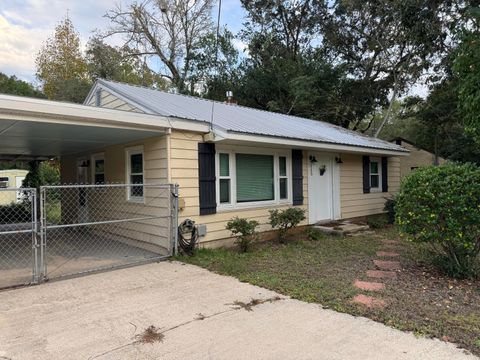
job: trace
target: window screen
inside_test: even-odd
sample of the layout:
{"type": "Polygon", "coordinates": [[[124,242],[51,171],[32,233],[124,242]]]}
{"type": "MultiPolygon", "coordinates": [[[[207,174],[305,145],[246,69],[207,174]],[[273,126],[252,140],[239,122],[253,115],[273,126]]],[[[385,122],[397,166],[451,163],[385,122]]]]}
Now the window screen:
{"type": "MultiPolygon", "coordinates": [[[[130,154],[130,184],[143,184],[143,153],[130,154]]],[[[130,192],[131,197],[143,197],[143,186],[132,186],[130,192]]]]}
{"type": "Polygon", "coordinates": [[[274,200],[274,156],[268,155],[236,154],[236,170],[237,192],[237,203],[245,202],[262,201],[274,200]]]}

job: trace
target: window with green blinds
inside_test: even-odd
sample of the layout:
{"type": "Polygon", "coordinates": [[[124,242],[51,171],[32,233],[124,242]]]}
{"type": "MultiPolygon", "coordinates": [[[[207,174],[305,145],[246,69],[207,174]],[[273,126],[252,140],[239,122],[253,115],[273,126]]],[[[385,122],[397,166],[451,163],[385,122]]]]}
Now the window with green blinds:
{"type": "Polygon", "coordinates": [[[237,202],[248,202],[274,200],[274,157],[269,155],[236,154],[236,180],[237,202]]]}

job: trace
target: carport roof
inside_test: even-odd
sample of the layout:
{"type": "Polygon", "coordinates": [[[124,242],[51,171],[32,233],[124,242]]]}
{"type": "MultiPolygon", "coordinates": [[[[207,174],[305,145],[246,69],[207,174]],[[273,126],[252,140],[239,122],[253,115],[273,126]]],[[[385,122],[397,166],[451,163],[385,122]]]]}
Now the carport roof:
{"type": "Polygon", "coordinates": [[[194,130],[202,132],[208,132],[208,124],[201,124],[169,119],[162,116],[91,107],[83,105],[4,95],[0,95],[0,159],[9,160],[22,160],[39,159],[94,150],[110,145],[130,142],[159,135],[173,128],[194,130]]]}

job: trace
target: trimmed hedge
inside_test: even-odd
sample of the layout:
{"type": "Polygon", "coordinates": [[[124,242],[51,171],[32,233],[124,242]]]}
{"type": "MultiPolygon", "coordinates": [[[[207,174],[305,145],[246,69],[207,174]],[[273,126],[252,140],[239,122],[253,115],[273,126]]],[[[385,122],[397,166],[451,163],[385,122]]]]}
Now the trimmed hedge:
{"type": "Polygon", "coordinates": [[[453,276],[460,277],[469,277],[477,274],[480,249],[480,168],[471,164],[447,164],[442,166],[433,166],[418,169],[405,178],[401,185],[400,191],[396,199],[396,221],[403,233],[407,235],[409,240],[429,244],[438,263],[444,271],[453,276]]]}

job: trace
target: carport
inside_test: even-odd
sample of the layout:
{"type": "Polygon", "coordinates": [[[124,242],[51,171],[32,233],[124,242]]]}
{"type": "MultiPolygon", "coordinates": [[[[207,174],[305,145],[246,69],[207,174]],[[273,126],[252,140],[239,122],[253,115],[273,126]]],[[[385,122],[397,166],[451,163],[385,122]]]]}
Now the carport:
{"type": "MultiPolygon", "coordinates": [[[[124,197],[129,184],[114,184],[98,185],[76,184],[49,186],[38,189],[0,189],[0,288],[27,284],[53,278],[156,260],[172,254],[174,234],[172,222],[176,220],[174,208],[176,188],[169,184],[140,184],[148,199],[145,203],[125,204],[124,197]],[[161,248],[132,240],[131,234],[140,226],[158,227],[156,231],[163,240],[161,248]],[[23,194],[19,204],[2,204],[1,200],[10,192],[19,192],[23,194]],[[167,221],[169,226],[159,226],[167,221]],[[152,207],[159,210],[152,213],[152,207]]],[[[5,95],[0,95],[0,161],[39,161],[55,158],[59,158],[78,153],[165,135],[170,131],[172,122],[168,118],[140,113],[5,95]]]]}

